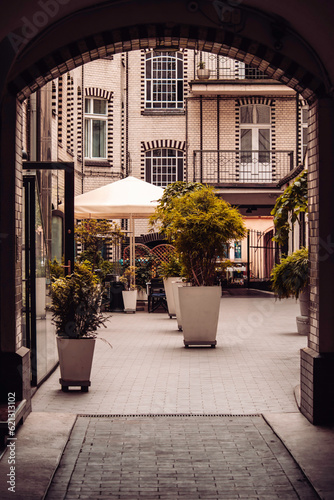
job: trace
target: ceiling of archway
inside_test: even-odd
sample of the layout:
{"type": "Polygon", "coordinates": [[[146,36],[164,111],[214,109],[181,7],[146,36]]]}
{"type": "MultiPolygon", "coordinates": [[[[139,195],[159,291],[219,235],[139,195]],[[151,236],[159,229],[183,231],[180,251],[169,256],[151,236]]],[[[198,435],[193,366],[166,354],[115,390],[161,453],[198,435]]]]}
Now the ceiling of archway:
{"type": "MultiPolygon", "coordinates": [[[[256,39],[259,28],[263,26],[263,39],[270,35],[266,32],[269,28],[259,21],[253,13],[239,9],[241,2],[233,0],[239,8],[233,10],[234,22],[217,27],[217,23],[203,21],[204,17],[200,17],[202,24],[189,24],[176,22],[135,24],[127,26],[120,26],[114,29],[105,29],[106,24],[104,14],[106,7],[105,3],[101,7],[100,17],[93,17],[99,15],[98,9],[94,8],[88,23],[89,11],[81,10],[76,16],[64,19],[49,28],[27,46],[19,56],[10,76],[10,90],[18,94],[21,100],[49,81],[84,63],[120,52],[164,46],[198,49],[220,54],[247,62],[263,71],[271,77],[293,88],[310,101],[319,96],[326,94],[326,86],[316,61],[314,65],[315,71],[307,70],[292,57],[298,60],[300,55],[304,55],[304,60],[312,58],[303,45],[295,42],[295,49],[289,57],[287,48],[294,42],[291,33],[286,32],[284,26],[276,26],[276,33],[271,25],[270,43],[262,43],[256,39]],[[248,20],[254,16],[253,24],[248,20]]],[[[133,12],[127,16],[127,23],[132,23],[133,12]]],[[[189,12],[189,2],[178,2],[179,5],[185,4],[189,12]]],[[[211,3],[207,0],[202,0],[206,7],[211,3]]],[[[72,0],[61,0],[65,4],[72,0]]],[[[60,4],[60,0],[51,0],[60,4]]],[[[212,17],[212,1],[210,14],[212,17]]]]}

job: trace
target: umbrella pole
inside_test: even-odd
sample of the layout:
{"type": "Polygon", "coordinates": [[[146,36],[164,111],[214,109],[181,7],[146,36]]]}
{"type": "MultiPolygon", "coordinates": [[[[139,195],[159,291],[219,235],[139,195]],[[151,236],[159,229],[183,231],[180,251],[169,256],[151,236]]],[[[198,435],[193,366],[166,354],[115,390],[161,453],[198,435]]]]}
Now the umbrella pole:
{"type": "MultiPolygon", "coordinates": [[[[135,242],[134,225],[134,221],[131,213],[130,218],[130,266],[135,267],[135,242]]],[[[131,280],[131,284],[135,285],[135,275],[131,280]]]]}

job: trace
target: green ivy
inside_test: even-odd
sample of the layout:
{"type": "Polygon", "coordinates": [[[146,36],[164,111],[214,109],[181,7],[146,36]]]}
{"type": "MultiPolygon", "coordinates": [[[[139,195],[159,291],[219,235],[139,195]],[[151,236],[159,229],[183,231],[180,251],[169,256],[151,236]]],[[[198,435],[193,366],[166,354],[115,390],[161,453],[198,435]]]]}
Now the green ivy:
{"type": "Polygon", "coordinates": [[[299,214],[308,212],[307,174],[308,171],[304,170],[291,185],[287,187],[281,196],[279,196],[271,213],[274,217],[274,223],[276,231],[273,241],[275,241],[281,245],[284,244],[287,239],[292,226],[297,220],[299,223],[299,214]]]}

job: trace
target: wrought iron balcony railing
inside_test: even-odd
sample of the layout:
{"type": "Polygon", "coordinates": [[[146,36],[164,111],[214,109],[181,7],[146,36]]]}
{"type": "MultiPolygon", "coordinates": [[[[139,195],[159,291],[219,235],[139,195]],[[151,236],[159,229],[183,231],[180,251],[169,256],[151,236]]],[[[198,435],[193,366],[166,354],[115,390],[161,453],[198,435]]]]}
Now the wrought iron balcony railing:
{"type": "Polygon", "coordinates": [[[290,172],[294,166],[294,156],[293,151],[280,151],[276,150],[266,151],[214,150],[197,150],[193,152],[193,175],[188,174],[188,178],[196,182],[215,185],[220,184],[240,183],[276,184],[290,172]]]}
{"type": "MultiPolygon", "coordinates": [[[[204,63],[206,69],[208,69],[210,74],[209,78],[216,80],[261,80],[270,78],[265,73],[242,62],[220,55],[204,52],[195,53],[195,68],[197,68],[200,62],[204,63]]],[[[197,79],[196,73],[193,79],[197,79]]]]}

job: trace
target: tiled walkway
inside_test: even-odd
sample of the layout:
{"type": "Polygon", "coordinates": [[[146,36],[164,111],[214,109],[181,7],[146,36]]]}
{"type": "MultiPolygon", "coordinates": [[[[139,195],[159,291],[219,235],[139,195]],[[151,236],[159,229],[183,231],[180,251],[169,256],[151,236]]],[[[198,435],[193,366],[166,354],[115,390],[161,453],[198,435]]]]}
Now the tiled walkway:
{"type": "Polygon", "coordinates": [[[287,500],[298,499],[309,500],[318,498],[295,462],[261,416],[245,417],[140,417],[99,418],[79,417],[51,487],[45,500],[81,499],[94,500],[111,498],[124,500],[145,499],[173,499],[182,498],[186,500],[204,499],[209,500],[255,499],[266,500],[280,499],[287,500]]]}
{"type": "Polygon", "coordinates": [[[42,385],[33,398],[33,411],[39,412],[79,414],[46,500],[117,498],[121,500],[183,498],[187,500],[203,499],[230,500],[237,498],[268,499],[309,499],[318,498],[298,466],[264,419],[262,414],[294,414],[297,410],[293,389],[299,384],[300,349],[306,346],[307,339],[297,334],[295,318],[299,307],[295,300],[276,301],[271,294],[259,294],[243,297],[226,295],[222,299],[216,348],[184,348],[182,333],[177,330],[177,322],[165,313],[112,314],[107,329],[101,331],[101,335],[113,348],[101,340],[97,342],[91,379],[93,384],[87,394],[75,389],[63,394],[60,389],[58,370],[42,385]]]}
{"type": "Polygon", "coordinates": [[[222,297],[216,348],[184,348],[182,333],[178,331],[176,320],[171,318],[165,313],[150,313],[138,312],[134,314],[113,313],[106,329],[102,329],[100,336],[113,345],[112,349],[103,341],[97,340],[91,379],[92,385],[88,393],[73,390],[67,393],[60,392],[58,370],[45,382],[33,397],[33,410],[38,411],[95,414],[250,414],[268,412],[296,412],[296,406],[293,390],[299,383],[300,361],[300,348],[306,347],[307,339],[297,334],[295,318],[299,307],[294,299],[277,301],[270,295],[263,294],[259,297],[222,297]]]}

